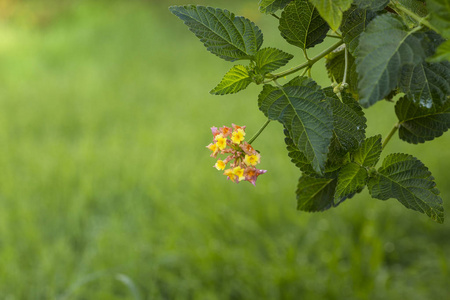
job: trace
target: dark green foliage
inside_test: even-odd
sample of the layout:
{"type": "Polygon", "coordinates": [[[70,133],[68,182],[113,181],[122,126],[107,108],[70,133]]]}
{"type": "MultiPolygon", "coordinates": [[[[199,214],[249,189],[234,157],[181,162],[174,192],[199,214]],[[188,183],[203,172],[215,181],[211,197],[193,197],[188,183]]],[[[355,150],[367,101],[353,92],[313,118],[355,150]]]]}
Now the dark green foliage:
{"type": "Polygon", "coordinates": [[[371,106],[386,96],[397,86],[403,67],[410,65],[416,65],[422,62],[425,57],[425,52],[422,46],[423,34],[417,32],[409,31],[402,21],[400,17],[388,14],[377,17],[369,23],[366,31],[361,35],[356,53],[356,57],[357,71],[359,75],[358,87],[360,94],[360,100],[362,105],[366,107],[371,106]]]}
{"type": "Polygon", "coordinates": [[[447,131],[450,125],[450,101],[448,101],[443,105],[432,105],[426,106],[416,103],[405,96],[398,101],[395,107],[395,111],[399,121],[399,137],[406,142],[416,144],[432,140],[447,131]]]}
{"type": "Polygon", "coordinates": [[[324,95],[319,86],[313,81],[304,77],[296,77],[284,86],[280,87],[269,85],[265,85],[259,96],[258,102],[260,110],[271,120],[277,120],[282,123],[289,132],[289,134],[296,146],[305,156],[308,163],[311,163],[315,171],[320,174],[323,172],[330,142],[333,132],[332,113],[329,104],[323,101],[324,95]]]}
{"type": "Polygon", "coordinates": [[[450,46],[447,40],[450,36],[450,4],[448,0],[378,0],[260,0],[259,10],[280,20],[278,28],[286,42],[302,49],[307,61],[281,72],[277,70],[290,62],[294,56],[276,48],[260,48],[263,36],[256,25],[244,18],[219,9],[189,6],[171,8],[205,44],[211,52],[227,60],[249,59],[248,65],[235,65],[210,93],[222,95],[239,92],[251,83],[264,84],[258,98],[258,107],[269,120],[276,120],[283,124],[286,148],[291,161],[303,174],[298,183],[297,190],[298,209],[306,211],[322,211],[335,206],[360,192],[368,185],[372,197],[380,199],[396,198],[406,207],[425,213],[437,222],[443,222],[443,207],[430,172],[418,159],[406,154],[388,155],[377,172],[376,166],[386,145],[398,129],[400,139],[415,144],[432,140],[446,132],[450,124],[450,64],[449,60],[450,46]],[[399,121],[383,141],[381,135],[365,138],[366,118],[361,107],[369,107],[383,99],[392,102],[396,101],[395,112],[399,121]],[[322,89],[314,80],[303,76],[307,74],[311,77],[310,69],[323,58],[332,87],[322,89]],[[324,41],[328,37],[341,40],[313,57],[308,56],[308,49],[324,41]],[[278,83],[302,69],[304,73],[286,83],[278,83]],[[397,97],[401,92],[403,97],[397,101],[397,97]],[[282,9],[280,16],[273,14],[282,9]]]}
{"type": "Polygon", "coordinates": [[[362,32],[364,32],[371,20],[377,16],[377,14],[371,10],[359,8],[353,5],[349,10],[344,13],[344,20],[342,23],[340,28],[342,32],[343,39],[347,46],[351,54],[354,55],[357,47],[359,43],[359,38],[362,32]]]}
{"type": "Polygon", "coordinates": [[[327,88],[323,90],[331,106],[333,113],[333,137],[330,146],[330,156],[334,158],[334,160],[338,160],[338,158],[343,156],[350,151],[355,150],[365,138],[366,120],[364,113],[358,103],[352,97],[349,93],[343,92],[341,94],[342,100],[340,99],[333,93],[332,88],[327,88]]]}
{"type": "Polygon", "coordinates": [[[424,62],[415,66],[416,67],[409,65],[404,67],[401,76],[399,84],[400,89],[411,99],[415,102],[421,105],[430,106],[434,104],[441,105],[447,101],[447,97],[450,93],[450,63],[444,60],[443,62],[433,63],[424,62]]]}
{"type": "Polygon", "coordinates": [[[355,163],[352,162],[347,164],[340,169],[337,184],[336,191],[334,196],[336,200],[344,198],[354,194],[355,193],[362,190],[366,185],[368,177],[368,172],[366,169],[355,163]]]}
{"type": "Polygon", "coordinates": [[[288,4],[281,15],[279,23],[279,29],[282,36],[288,43],[299,47],[305,50],[306,49],[315,46],[323,41],[329,29],[328,25],[322,18],[312,4],[311,4],[306,0],[295,0],[288,4]]]}
{"type": "Polygon", "coordinates": [[[412,27],[419,25],[419,23],[416,19],[412,18],[409,14],[405,12],[405,8],[409,12],[413,13],[419,17],[425,17],[427,14],[427,10],[426,6],[424,2],[419,0],[391,0],[392,4],[391,6],[395,11],[395,12],[401,16],[407,26],[412,27]],[[402,9],[397,8],[400,6],[402,9]]]}
{"type": "Polygon", "coordinates": [[[362,9],[367,9],[375,11],[378,11],[384,9],[389,2],[389,0],[355,0],[353,1],[354,5],[355,5],[362,9]]]}
{"type": "Polygon", "coordinates": [[[357,150],[352,153],[353,161],[359,165],[365,167],[374,167],[379,160],[382,150],[381,135],[377,135],[366,139],[360,146],[357,150]]]}
{"type": "Polygon", "coordinates": [[[424,213],[437,222],[443,223],[444,219],[444,213],[442,203],[442,199],[438,196],[439,192],[435,187],[434,179],[427,167],[415,157],[405,154],[395,153],[397,154],[391,154],[384,159],[383,163],[375,177],[371,178],[368,185],[372,197],[383,200],[394,198],[400,201],[406,207],[424,213]]]}
{"type": "Polygon", "coordinates": [[[323,211],[335,205],[334,199],[334,195],[336,187],[337,181],[335,178],[319,178],[311,177],[304,175],[299,180],[296,193],[297,197],[297,209],[302,211],[313,212],[323,211]]]}
{"type": "Polygon", "coordinates": [[[226,10],[216,9],[209,7],[190,5],[188,6],[171,6],[170,11],[182,20],[189,28],[204,44],[208,51],[228,61],[233,61],[243,59],[250,59],[257,53],[263,42],[263,35],[258,27],[251,21],[243,17],[238,17],[226,10]]]}
{"type": "MultiPolygon", "coordinates": [[[[338,49],[326,56],[326,64],[325,64],[329,78],[337,83],[342,83],[344,77],[345,69],[345,49],[338,49]]],[[[347,78],[346,82],[349,86],[348,85],[348,90],[354,95],[358,95],[357,91],[358,81],[358,75],[356,72],[356,67],[355,60],[352,54],[347,53],[347,62],[348,66],[347,71],[347,78]]]]}

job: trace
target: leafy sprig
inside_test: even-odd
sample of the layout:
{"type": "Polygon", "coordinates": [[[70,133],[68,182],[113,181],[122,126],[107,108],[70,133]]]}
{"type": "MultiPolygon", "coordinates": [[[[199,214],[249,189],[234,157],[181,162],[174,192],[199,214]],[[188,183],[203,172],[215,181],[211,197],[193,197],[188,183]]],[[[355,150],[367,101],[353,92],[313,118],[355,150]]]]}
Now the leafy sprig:
{"type": "Polygon", "coordinates": [[[250,145],[273,119],[279,122],[285,127],[283,132],[289,157],[302,173],[296,190],[298,209],[306,211],[322,211],[336,206],[360,192],[367,186],[372,197],[383,200],[394,198],[406,207],[426,214],[435,221],[442,223],[444,219],[442,200],[430,172],[417,158],[401,153],[390,154],[382,161],[382,166],[377,168],[377,163],[390,140],[398,133],[401,140],[415,144],[433,140],[447,131],[450,125],[450,43],[450,2],[446,0],[390,0],[377,1],[369,0],[259,0],[259,11],[277,17],[280,35],[289,43],[300,48],[306,58],[303,63],[280,71],[294,56],[272,46],[263,48],[263,33],[252,21],[223,9],[191,5],[170,7],[170,11],[182,20],[210,52],[227,61],[241,60],[229,70],[218,85],[211,90],[211,94],[222,95],[240,92],[252,83],[263,87],[258,97],[258,106],[268,120],[249,142],[250,145]],[[367,108],[383,100],[396,101],[395,110],[398,121],[383,141],[381,135],[365,138],[366,120],[362,107],[367,108]],[[310,76],[310,70],[320,60],[325,60],[332,87],[321,87],[310,76]],[[313,58],[309,57],[308,50],[328,39],[339,40],[313,58]],[[298,75],[286,83],[280,82],[293,73],[298,75]]]}

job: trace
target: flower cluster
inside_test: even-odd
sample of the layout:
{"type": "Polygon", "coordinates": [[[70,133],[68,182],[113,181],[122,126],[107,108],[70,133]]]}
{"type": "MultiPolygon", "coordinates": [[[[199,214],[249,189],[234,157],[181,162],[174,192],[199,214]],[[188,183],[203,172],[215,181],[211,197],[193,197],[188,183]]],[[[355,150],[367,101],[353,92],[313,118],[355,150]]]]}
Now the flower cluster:
{"type": "Polygon", "coordinates": [[[232,128],[224,126],[220,128],[214,127],[211,128],[213,136],[213,142],[206,147],[212,151],[210,156],[216,158],[218,154],[222,154],[229,155],[223,160],[218,159],[214,167],[218,170],[224,170],[223,174],[227,176],[229,180],[233,181],[237,183],[240,181],[250,181],[254,186],[258,176],[267,172],[266,170],[261,170],[254,168],[260,161],[260,154],[248,143],[244,141],[245,137],[245,126],[238,126],[232,123],[232,128]],[[226,166],[230,164],[228,168],[226,166]]]}

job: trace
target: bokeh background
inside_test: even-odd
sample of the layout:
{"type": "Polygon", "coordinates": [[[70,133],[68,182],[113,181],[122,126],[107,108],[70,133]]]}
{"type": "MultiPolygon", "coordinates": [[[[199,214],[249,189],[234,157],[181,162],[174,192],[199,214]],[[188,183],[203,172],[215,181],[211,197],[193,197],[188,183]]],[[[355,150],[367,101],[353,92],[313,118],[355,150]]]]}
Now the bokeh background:
{"type": "MultiPolygon", "coordinates": [[[[261,167],[269,171],[259,178],[256,187],[246,182],[233,184],[211,166],[215,163],[205,146],[211,142],[210,126],[246,125],[249,137],[266,121],[257,107],[257,95],[261,87],[252,86],[236,95],[213,96],[208,93],[232,65],[210,54],[182,22],[169,12],[168,5],[190,3],[184,0],[172,1],[107,0],[103,1],[26,1],[2,0],[0,8],[0,299],[450,299],[450,223],[437,224],[424,215],[406,209],[396,200],[381,201],[370,198],[367,191],[326,212],[311,214],[296,211],[295,188],[300,173],[287,158],[281,124],[272,122],[253,145],[262,153],[261,167]]],[[[449,153],[450,137],[448,133],[435,141],[420,145],[410,145],[393,138],[384,153],[405,152],[418,156],[435,176],[446,210],[450,212],[449,153]]],[[[226,8],[255,22],[265,34],[264,46],[277,47],[296,55],[289,67],[303,62],[301,50],[286,44],[277,31],[277,20],[258,12],[257,0],[241,1],[195,0],[195,4],[226,8]]],[[[366,111],[368,122],[367,137],[379,133],[385,136],[396,121],[392,103],[380,102],[366,111]]],[[[313,75],[322,86],[330,85],[321,62],[313,70],[313,75]]],[[[326,46],[322,45],[312,49],[312,55],[326,46]]]]}

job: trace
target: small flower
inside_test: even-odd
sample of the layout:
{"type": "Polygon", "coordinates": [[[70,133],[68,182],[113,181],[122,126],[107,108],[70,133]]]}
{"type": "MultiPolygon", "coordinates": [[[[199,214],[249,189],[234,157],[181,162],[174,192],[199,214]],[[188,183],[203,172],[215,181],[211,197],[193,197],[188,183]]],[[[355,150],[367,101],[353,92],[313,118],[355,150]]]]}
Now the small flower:
{"type": "Polygon", "coordinates": [[[223,135],[222,134],[218,134],[215,138],[217,147],[221,150],[224,150],[226,148],[227,144],[227,139],[223,137],[223,135]]]}
{"type": "Polygon", "coordinates": [[[218,129],[216,128],[218,127],[211,127],[211,132],[212,130],[213,137],[215,137],[220,133],[218,129]]]}
{"type": "Polygon", "coordinates": [[[254,185],[255,185],[256,181],[258,176],[267,172],[267,170],[259,170],[253,167],[250,167],[246,169],[244,173],[245,179],[247,181],[248,181],[254,185]]]}
{"type": "Polygon", "coordinates": [[[224,171],[224,175],[228,176],[228,179],[232,181],[235,181],[236,183],[236,175],[234,174],[232,169],[228,169],[224,171]]]}
{"type": "Polygon", "coordinates": [[[224,170],[226,165],[227,164],[223,161],[222,160],[218,160],[214,166],[217,170],[224,170]]]}
{"type": "Polygon", "coordinates": [[[240,128],[238,129],[232,133],[232,135],[231,139],[234,144],[239,144],[244,140],[245,134],[244,130],[240,128]]]}
{"type": "Polygon", "coordinates": [[[240,166],[236,166],[238,167],[233,168],[233,174],[237,176],[238,180],[240,181],[245,179],[244,174],[244,168],[243,170],[240,166]]]}
{"type": "Polygon", "coordinates": [[[245,155],[244,161],[246,165],[250,166],[254,166],[258,164],[260,161],[260,156],[258,152],[256,155],[245,155]]]}
{"type": "Polygon", "coordinates": [[[214,143],[214,144],[212,143],[207,146],[206,147],[212,151],[211,157],[216,157],[217,154],[219,150],[220,149],[216,146],[218,145],[214,143]]]}
{"type": "Polygon", "coordinates": [[[224,126],[220,128],[220,133],[224,136],[222,137],[227,137],[231,135],[232,133],[232,128],[224,126]]]}
{"type": "Polygon", "coordinates": [[[233,129],[236,131],[239,129],[245,130],[246,126],[239,126],[235,124],[232,124],[233,129]]]}
{"type": "Polygon", "coordinates": [[[219,154],[227,156],[223,159],[218,159],[214,166],[218,170],[224,170],[224,175],[228,177],[228,179],[236,183],[243,181],[248,181],[254,185],[259,175],[266,173],[266,170],[260,170],[255,168],[256,165],[260,163],[260,155],[249,143],[244,141],[245,133],[245,126],[239,126],[232,123],[232,128],[224,126],[219,129],[216,127],[210,127],[213,135],[213,142],[206,147],[212,151],[211,157],[215,157],[219,154]],[[225,169],[227,166],[229,162],[229,169],[225,169]]]}
{"type": "Polygon", "coordinates": [[[240,148],[248,155],[253,155],[257,154],[257,151],[248,143],[244,141],[244,142],[239,145],[240,148]]]}

